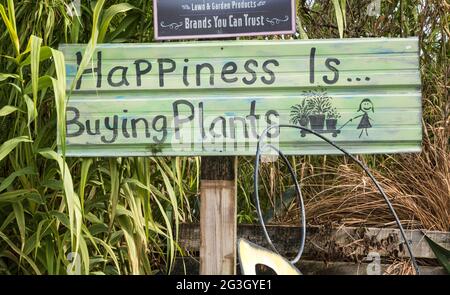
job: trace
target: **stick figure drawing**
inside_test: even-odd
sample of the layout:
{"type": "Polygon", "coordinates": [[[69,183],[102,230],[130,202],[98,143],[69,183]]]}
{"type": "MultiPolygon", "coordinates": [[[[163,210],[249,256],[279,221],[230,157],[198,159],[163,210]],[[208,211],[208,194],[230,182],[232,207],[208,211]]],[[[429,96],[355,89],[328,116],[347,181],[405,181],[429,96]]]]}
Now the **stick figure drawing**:
{"type": "Polygon", "coordinates": [[[360,139],[364,132],[366,133],[366,136],[368,136],[368,129],[373,127],[370,121],[374,121],[369,116],[368,114],[371,110],[373,114],[374,112],[374,108],[373,104],[371,100],[367,98],[366,98],[361,101],[358,112],[362,112],[362,114],[355,117],[352,119],[356,119],[361,117],[361,119],[357,128],[357,129],[361,129],[361,132],[359,136],[360,139]]]}
{"type": "Polygon", "coordinates": [[[360,112],[363,114],[360,114],[350,119],[343,125],[338,129],[342,129],[344,127],[349,123],[356,119],[361,118],[359,123],[356,129],[361,130],[359,137],[360,138],[361,138],[364,132],[368,137],[368,129],[373,127],[372,126],[371,121],[374,121],[373,120],[369,115],[370,110],[373,114],[374,112],[374,108],[373,104],[371,100],[367,98],[366,98],[361,101],[361,102],[359,106],[358,113],[360,112]]]}

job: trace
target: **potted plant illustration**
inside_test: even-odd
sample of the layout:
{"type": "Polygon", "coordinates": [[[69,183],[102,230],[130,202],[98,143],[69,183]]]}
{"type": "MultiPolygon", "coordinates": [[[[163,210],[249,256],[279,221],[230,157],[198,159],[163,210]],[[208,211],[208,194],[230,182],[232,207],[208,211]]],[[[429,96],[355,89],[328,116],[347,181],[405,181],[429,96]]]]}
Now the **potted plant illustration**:
{"type": "Polygon", "coordinates": [[[338,120],[341,116],[339,112],[337,112],[336,108],[331,108],[327,113],[326,126],[327,130],[336,130],[337,128],[337,122],[338,120]]]}
{"type": "Polygon", "coordinates": [[[325,118],[326,114],[331,108],[331,97],[327,95],[327,91],[322,88],[317,89],[319,90],[310,90],[305,93],[308,97],[308,105],[311,111],[309,118],[312,130],[317,130],[319,131],[324,130],[325,124],[325,118]]]}
{"type": "Polygon", "coordinates": [[[306,99],[303,99],[301,103],[293,106],[291,108],[291,123],[305,127],[308,126],[309,121],[310,109],[306,99]]]}

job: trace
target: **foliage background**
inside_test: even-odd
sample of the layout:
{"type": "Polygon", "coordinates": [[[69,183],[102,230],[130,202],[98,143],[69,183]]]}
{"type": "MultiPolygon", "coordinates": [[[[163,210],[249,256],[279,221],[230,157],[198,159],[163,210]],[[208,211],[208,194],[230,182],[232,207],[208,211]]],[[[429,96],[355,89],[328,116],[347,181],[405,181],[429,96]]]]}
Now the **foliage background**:
{"type": "MultiPolygon", "coordinates": [[[[81,17],[70,12],[68,0],[0,0],[0,120],[0,274],[64,274],[74,272],[86,274],[143,274],[170,273],[175,256],[182,253],[176,242],[180,222],[198,222],[200,158],[122,158],[66,159],[55,153],[57,140],[64,140],[64,133],[57,139],[56,124],[64,125],[65,79],[63,56],[56,50],[60,43],[88,43],[92,47],[101,42],[153,42],[152,0],[108,1],[81,0],[81,17]],[[81,261],[81,269],[72,268],[71,261],[81,261]]],[[[367,16],[367,8],[371,1],[342,0],[302,1],[297,2],[298,34],[294,36],[272,36],[267,39],[289,38],[302,39],[420,36],[423,89],[424,133],[423,153],[413,155],[377,156],[359,157],[372,168],[393,202],[405,227],[450,231],[450,160],[449,156],[450,112],[448,76],[450,3],[446,0],[382,0],[380,15],[367,16]]],[[[395,226],[392,218],[382,200],[361,170],[342,157],[306,157],[290,157],[302,183],[306,201],[308,225],[395,226]]],[[[267,219],[275,223],[297,223],[298,211],[287,169],[282,162],[262,166],[260,188],[267,219]]],[[[253,158],[239,158],[238,222],[256,222],[252,198],[253,158]]]]}

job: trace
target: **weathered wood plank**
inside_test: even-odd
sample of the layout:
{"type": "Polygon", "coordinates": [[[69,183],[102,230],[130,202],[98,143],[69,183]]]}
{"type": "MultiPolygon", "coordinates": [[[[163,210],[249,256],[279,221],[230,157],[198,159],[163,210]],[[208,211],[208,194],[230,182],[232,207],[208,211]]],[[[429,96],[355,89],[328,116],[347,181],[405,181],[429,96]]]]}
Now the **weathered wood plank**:
{"type": "MultiPolygon", "coordinates": [[[[343,71],[351,71],[355,69],[355,64],[364,59],[364,63],[358,66],[358,70],[363,71],[379,70],[383,68],[394,70],[415,70],[419,66],[418,62],[417,55],[409,53],[392,53],[388,55],[371,54],[355,56],[349,55],[343,55],[339,56],[343,66],[339,68],[343,71]]],[[[282,56],[277,59],[281,62],[277,70],[281,73],[287,73],[291,72],[300,73],[309,73],[309,69],[303,66],[309,62],[309,56],[300,56],[296,57],[286,56],[282,56]]],[[[107,59],[107,57],[102,57],[102,67],[105,73],[109,72],[116,66],[128,67],[136,61],[133,59],[107,59]]],[[[213,67],[218,69],[223,67],[228,60],[215,58],[208,61],[213,67]]],[[[317,72],[328,72],[324,62],[325,56],[318,56],[317,72]]],[[[71,69],[68,73],[68,77],[74,78],[77,70],[76,60],[68,60],[71,69]]],[[[238,57],[234,59],[237,64],[244,65],[249,57],[238,57]]],[[[196,75],[196,67],[188,67],[186,73],[189,75],[196,75]]],[[[259,64],[263,63],[269,56],[264,57],[254,57],[253,59],[259,64]]],[[[195,64],[204,62],[204,59],[198,58],[190,58],[190,63],[195,64]]],[[[243,67],[237,69],[236,74],[247,74],[243,67]]],[[[145,77],[153,77],[158,76],[158,72],[149,72],[145,77]]],[[[183,64],[185,59],[177,58],[172,59],[178,64],[183,64]]],[[[128,73],[129,76],[136,76],[135,70],[128,73]]],[[[93,77],[85,76],[88,79],[93,77]]]]}
{"type": "MultiPolygon", "coordinates": [[[[399,230],[395,229],[364,228],[344,227],[337,229],[318,227],[308,227],[305,248],[305,257],[320,258],[326,260],[336,261],[349,259],[360,260],[367,256],[369,252],[377,252],[383,257],[408,257],[406,248],[402,245],[399,230]]],[[[268,229],[269,234],[278,250],[281,254],[289,256],[295,253],[298,247],[300,232],[300,228],[295,226],[276,226],[270,225],[268,229]]],[[[406,230],[406,234],[411,244],[413,252],[416,258],[435,258],[435,257],[424,238],[420,230],[406,230]]],[[[199,230],[198,225],[192,224],[182,224],[180,231],[180,243],[182,247],[191,252],[196,252],[199,248],[199,230]]],[[[264,238],[260,227],[255,225],[238,225],[238,238],[242,237],[264,247],[269,247],[264,238]]],[[[446,232],[428,231],[424,231],[430,238],[444,247],[450,248],[450,233],[446,232]]]]}
{"type": "Polygon", "coordinates": [[[236,157],[231,157],[211,158],[203,157],[200,190],[201,197],[200,204],[200,273],[206,275],[231,275],[235,274],[236,264],[236,247],[237,227],[236,214],[237,210],[236,195],[236,157]]]}
{"type": "MultiPolygon", "coordinates": [[[[418,45],[417,38],[360,38],[350,39],[343,40],[339,39],[313,40],[303,40],[294,42],[291,40],[271,40],[271,42],[255,40],[238,41],[230,40],[226,42],[218,41],[188,42],[178,43],[173,43],[177,46],[171,46],[166,43],[142,44],[101,44],[100,49],[108,49],[104,55],[105,59],[130,59],[130,50],[133,50],[133,58],[137,59],[158,58],[163,50],[169,56],[173,58],[183,59],[187,57],[202,59],[206,56],[209,58],[224,58],[230,55],[231,51],[235,57],[258,57],[273,56],[274,52],[282,45],[284,47],[283,56],[309,56],[311,47],[321,47],[317,52],[317,56],[334,55],[339,51],[342,55],[393,54],[414,54],[418,52],[418,45]],[[217,51],[210,48],[221,48],[217,51]],[[305,46],[299,46],[300,43],[305,46]]],[[[58,47],[67,55],[66,61],[76,61],[76,53],[84,46],[77,44],[62,44],[58,47]]]]}
{"type": "MultiPolygon", "coordinates": [[[[269,126],[276,124],[297,124],[317,131],[353,153],[380,153],[417,152],[421,150],[422,130],[421,88],[417,38],[389,39],[353,39],[339,40],[190,42],[155,44],[100,44],[80,80],[76,82],[68,103],[66,149],[67,156],[124,156],[255,155],[258,136],[269,126]]],[[[271,132],[272,143],[289,155],[314,154],[336,154],[340,153],[313,135],[289,129],[271,132]]],[[[69,91],[74,80],[85,49],[85,45],[61,45],[66,59],[67,85],[69,91]]]]}

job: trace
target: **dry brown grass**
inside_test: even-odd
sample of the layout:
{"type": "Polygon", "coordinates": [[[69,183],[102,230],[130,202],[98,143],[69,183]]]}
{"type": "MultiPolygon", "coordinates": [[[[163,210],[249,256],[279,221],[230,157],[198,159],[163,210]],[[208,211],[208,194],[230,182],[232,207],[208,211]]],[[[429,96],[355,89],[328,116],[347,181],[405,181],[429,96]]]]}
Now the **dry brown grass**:
{"type": "MultiPolygon", "coordinates": [[[[450,164],[448,152],[435,148],[431,152],[425,151],[418,155],[409,155],[398,157],[389,157],[384,164],[390,168],[373,172],[392,202],[403,224],[409,228],[421,228],[446,231],[450,230],[450,164]]],[[[306,185],[309,197],[306,203],[307,215],[311,223],[320,224],[331,222],[352,226],[395,226],[393,217],[381,196],[367,175],[354,165],[344,164],[337,167],[329,166],[322,168],[323,175],[334,176],[332,181],[327,182],[324,186],[306,185]]]]}
{"type": "MultiPolygon", "coordinates": [[[[367,164],[390,198],[404,226],[408,228],[419,228],[433,230],[450,231],[450,89],[449,82],[450,66],[449,59],[450,53],[448,44],[450,37],[448,26],[449,14],[448,5],[443,1],[429,1],[421,7],[416,34],[421,40],[421,63],[423,102],[423,151],[419,154],[407,154],[387,156],[366,156],[359,158],[367,164]]],[[[303,157],[296,166],[303,188],[307,212],[308,224],[329,224],[353,226],[372,226],[376,227],[395,226],[393,217],[381,196],[367,175],[357,166],[340,157],[331,157],[313,161],[308,157],[303,157]]],[[[276,222],[298,223],[298,209],[292,203],[288,214],[276,222]]],[[[267,191],[273,203],[289,185],[287,183],[274,193],[267,191]]],[[[282,174],[270,177],[275,183],[285,178],[282,174]]]]}
{"type": "MultiPolygon", "coordinates": [[[[439,128],[428,126],[428,133],[433,131],[433,135],[427,134],[424,141],[423,150],[420,154],[414,154],[390,156],[382,160],[375,160],[377,169],[370,169],[375,177],[379,181],[392,203],[403,225],[409,228],[419,228],[431,230],[450,231],[450,157],[448,139],[449,128],[447,124],[446,128],[439,128]]],[[[309,224],[321,225],[329,223],[350,226],[396,227],[394,219],[385,202],[368,176],[358,167],[339,158],[325,160],[323,166],[319,167],[303,164],[301,171],[301,181],[305,197],[306,211],[309,224]]],[[[278,221],[297,223],[298,209],[293,205],[289,213],[278,221]]]]}
{"type": "Polygon", "coordinates": [[[384,275],[414,275],[415,273],[414,269],[409,261],[398,261],[393,263],[384,271],[384,275]]]}

